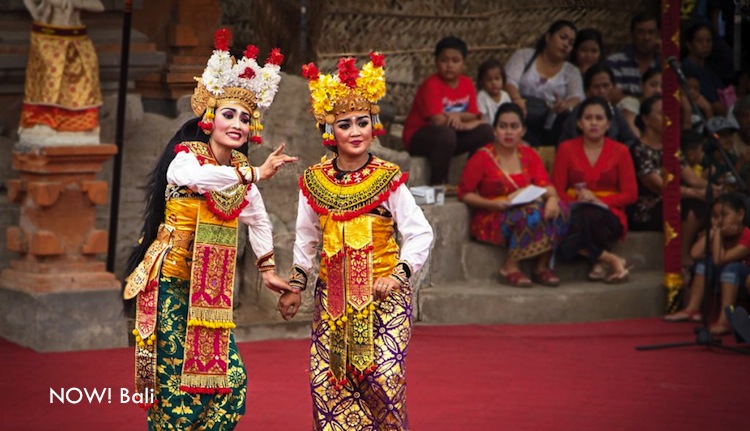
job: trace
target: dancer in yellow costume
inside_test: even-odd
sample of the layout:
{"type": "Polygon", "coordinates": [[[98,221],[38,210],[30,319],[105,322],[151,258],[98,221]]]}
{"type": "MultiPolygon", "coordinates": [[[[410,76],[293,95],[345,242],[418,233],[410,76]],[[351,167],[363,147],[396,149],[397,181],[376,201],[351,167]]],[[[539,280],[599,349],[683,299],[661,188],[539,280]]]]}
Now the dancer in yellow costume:
{"type": "MultiPolygon", "coordinates": [[[[368,152],[374,136],[382,132],[377,102],[385,94],[384,61],[382,54],[371,53],[371,60],[358,71],[353,58],[340,58],[337,76],[321,75],[313,64],[303,66],[303,73],[309,81],[314,114],[326,146],[336,153],[337,157],[306,169],[300,180],[300,193],[290,286],[304,289],[317,256],[322,255],[314,299],[310,360],[310,380],[313,405],[314,430],[409,430],[406,403],[405,359],[412,328],[412,291],[408,278],[426,262],[433,237],[432,229],[405,184],[407,177],[396,165],[375,157],[368,152]],[[395,242],[397,232],[402,236],[402,247],[395,242]]],[[[286,320],[294,316],[300,304],[300,293],[286,291],[279,300],[279,310],[286,320]]]]}
{"type": "Polygon", "coordinates": [[[230,33],[220,29],[215,36],[216,48],[192,96],[192,109],[200,117],[187,121],[171,140],[150,177],[146,216],[141,244],[129,258],[124,297],[136,301],[135,337],[136,345],[135,383],[137,392],[143,395],[150,430],[232,430],[244,413],[247,384],[247,375],[232,334],[233,323],[232,306],[239,222],[248,225],[247,235],[265,286],[278,292],[291,289],[275,272],[271,223],[255,183],[272,177],[282,165],[297,159],[283,154],[283,144],[259,167],[250,166],[245,155],[237,150],[248,142],[261,143],[261,112],[269,107],[278,89],[282,56],[275,48],[262,68],[256,61],[257,48],[249,46],[238,63],[228,54],[230,33]]]}

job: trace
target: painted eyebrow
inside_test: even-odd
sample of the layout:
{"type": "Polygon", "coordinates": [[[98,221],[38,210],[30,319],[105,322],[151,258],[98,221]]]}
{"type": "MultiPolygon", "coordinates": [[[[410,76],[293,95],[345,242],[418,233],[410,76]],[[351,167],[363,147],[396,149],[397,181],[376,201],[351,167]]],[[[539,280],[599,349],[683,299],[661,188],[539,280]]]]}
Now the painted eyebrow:
{"type": "Polygon", "coordinates": [[[240,114],[240,115],[244,114],[249,116],[250,114],[247,113],[243,111],[238,111],[238,109],[230,107],[223,107],[225,108],[221,108],[221,112],[230,111],[236,114],[240,114]]]}
{"type": "Polygon", "coordinates": [[[370,118],[369,115],[365,115],[358,117],[354,118],[342,119],[336,122],[338,124],[344,123],[348,123],[352,121],[358,121],[366,118],[368,119],[370,118]]]}

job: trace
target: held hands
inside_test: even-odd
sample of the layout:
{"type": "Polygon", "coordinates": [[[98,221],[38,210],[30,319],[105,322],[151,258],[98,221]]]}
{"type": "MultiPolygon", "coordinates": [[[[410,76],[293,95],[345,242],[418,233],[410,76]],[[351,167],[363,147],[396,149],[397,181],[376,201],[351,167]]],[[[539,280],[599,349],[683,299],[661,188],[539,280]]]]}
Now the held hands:
{"type": "Polygon", "coordinates": [[[269,155],[264,163],[259,167],[260,175],[260,180],[265,180],[270,178],[278,172],[278,171],[284,164],[297,161],[299,157],[295,157],[284,154],[285,144],[281,143],[278,148],[269,155]]]}
{"type": "Polygon", "coordinates": [[[294,291],[290,290],[283,293],[280,297],[277,304],[277,308],[281,316],[284,320],[288,321],[294,317],[299,309],[301,304],[301,293],[298,291],[294,291]]]}
{"type": "Polygon", "coordinates": [[[276,274],[272,269],[271,271],[265,271],[260,273],[262,278],[262,282],[265,287],[277,293],[292,292],[298,292],[298,290],[293,288],[289,286],[287,282],[276,274]]]}

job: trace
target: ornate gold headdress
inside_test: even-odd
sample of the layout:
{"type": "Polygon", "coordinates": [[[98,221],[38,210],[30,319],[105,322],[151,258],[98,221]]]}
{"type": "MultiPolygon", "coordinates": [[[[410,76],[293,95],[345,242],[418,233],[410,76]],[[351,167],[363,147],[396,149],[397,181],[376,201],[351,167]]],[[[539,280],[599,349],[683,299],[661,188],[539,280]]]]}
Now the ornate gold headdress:
{"type": "Polygon", "coordinates": [[[250,141],[259,144],[263,141],[260,134],[263,128],[261,121],[261,112],[270,106],[277,92],[280,79],[280,66],[284,57],[277,48],[271,50],[264,66],[260,66],[256,60],[258,48],[249,44],[238,62],[229,53],[229,41],[232,33],[227,29],[218,29],[214,35],[214,50],[201,77],[195,78],[198,83],[191,99],[192,110],[197,115],[203,115],[199,125],[206,135],[213,131],[214,110],[221,101],[234,101],[251,112],[250,141]]]}
{"type": "Polygon", "coordinates": [[[373,134],[377,136],[385,133],[379,118],[380,109],[376,103],[385,95],[386,89],[384,66],[384,56],[376,52],[370,52],[370,61],[359,70],[355,67],[355,59],[350,57],[340,58],[337,65],[338,75],[321,75],[316,66],[312,63],[302,66],[302,75],[307,78],[311,96],[312,112],[319,124],[324,125],[323,144],[327,146],[334,146],[333,125],[336,116],[344,113],[356,111],[369,111],[373,117],[373,134]]]}

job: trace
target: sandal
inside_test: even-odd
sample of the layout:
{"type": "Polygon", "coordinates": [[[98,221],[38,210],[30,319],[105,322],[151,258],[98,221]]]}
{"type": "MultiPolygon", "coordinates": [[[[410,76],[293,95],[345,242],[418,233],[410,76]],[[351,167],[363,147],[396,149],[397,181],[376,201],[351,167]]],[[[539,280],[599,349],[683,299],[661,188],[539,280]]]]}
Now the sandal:
{"type": "Polygon", "coordinates": [[[629,280],[629,276],[630,270],[634,267],[627,265],[625,259],[620,258],[621,263],[624,268],[622,272],[618,274],[612,274],[603,281],[609,284],[618,284],[627,282],[629,280]]]}
{"type": "Polygon", "coordinates": [[[699,311],[680,310],[674,313],[669,314],[664,316],[663,320],[667,322],[686,322],[699,323],[703,320],[699,311]]]}
{"type": "Polygon", "coordinates": [[[535,273],[533,273],[531,278],[533,282],[547,287],[558,287],[561,282],[560,278],[550,269],[545,269],[535,273]]]}
{"type": "Polygon", "coordinates": [[[605,265],[602,263],[598,262],[593,265],[591,270],[588,274],[587,277],[589,281],[600,281],[604,280],[607,275],[607,271],[605,265]]]}
{"type": "Polygon", "coordinates": [[[501,271],[499,273],[500,281],[505,284],[514,287],[531,287],[532,283],[523,273],[519,271],[512,272],[506,274],[501,271]]]}

